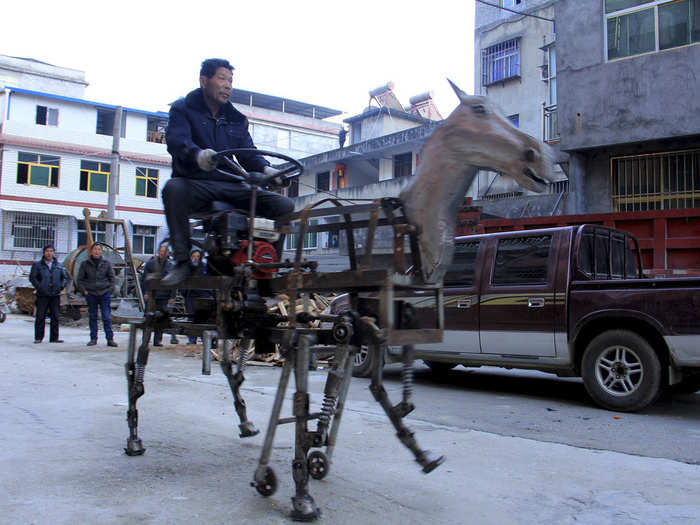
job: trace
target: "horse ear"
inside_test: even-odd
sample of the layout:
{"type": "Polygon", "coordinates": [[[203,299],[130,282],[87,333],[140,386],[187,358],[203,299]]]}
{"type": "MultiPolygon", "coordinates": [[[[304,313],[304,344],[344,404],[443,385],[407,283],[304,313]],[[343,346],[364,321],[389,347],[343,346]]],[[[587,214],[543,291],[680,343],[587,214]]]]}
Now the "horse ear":
{"type": "Polygon", "coordinates": [[[447,79],[448,81],[451,86],[457,95],[461,102],[465,101],[468,95],[464,92],[455,84],[448,78],[447,79]]]}

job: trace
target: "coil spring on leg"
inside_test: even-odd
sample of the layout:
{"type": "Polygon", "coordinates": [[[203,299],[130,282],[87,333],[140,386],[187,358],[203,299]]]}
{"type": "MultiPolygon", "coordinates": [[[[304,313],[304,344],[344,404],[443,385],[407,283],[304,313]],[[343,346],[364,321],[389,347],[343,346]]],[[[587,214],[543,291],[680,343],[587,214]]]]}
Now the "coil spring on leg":
{"type": "Polygon", "coordinates": [[[140,383],[144,383],[145,366],[143,365],[136,364],[135,367],[135,381],[140,383]]]}
{"type": "Polygon", "coordinates": [[[404,362],[402,368],[403,401],[405,403],[409,403],[412,395],[414,374],[412,363],[408,363],[404,362]]]}
{"type": "Polygon", "coordinates": [[[240,345],[238,363],[238,369],[241,373],[244,371],[248,361],[249,357],[249,351],[250,347],[248,343],[240,345]]]}
{"type": "Polygon", "coordinates": [[[319,416],[319,421],[322,425],[327,426],[333,413],[336,403],[336,396],[325,395],[324,398],[320,415],[319,416]]]}

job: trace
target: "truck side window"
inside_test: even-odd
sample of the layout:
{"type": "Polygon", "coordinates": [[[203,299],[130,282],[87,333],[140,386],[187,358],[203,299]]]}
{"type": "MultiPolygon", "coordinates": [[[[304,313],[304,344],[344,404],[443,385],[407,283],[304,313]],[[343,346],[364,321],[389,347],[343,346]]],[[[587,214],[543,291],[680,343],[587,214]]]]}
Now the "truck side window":
{"type": "Polygon", "coordinates": [[[474,283],[475,263],[479,248],[479,241],[471,241],[464,243],[458,243],[455,247],[455,252],[452,263],[445,275],[444,280],[445,284],[465,286],[470,286],[474,283]]]}
{"type": "Polygon", "coordinates": [[[621,279],[624,277],[625,251],[625,236],[613,234],[612,241],[612,270],[611,274],[613,279],[621,279]]]}
{"type": "Polygon", "coordinates": [[[581,241],[579,257],[579,265],[581,270],[588,275],[592,276],[594,264],[594,253],[593,249],[594,245],[594,235],[590,232],[584,232],[581,238],[581,241]]]}
{"type": "Polygon", "coordinates": [[[551,234],[542,236],[531,236],[503,239],[499,240],[497,250],[492,285],[507,285],[546,284],[547,280],[548,265],[551,243],[551,234]]]}
{"type": "Polygon", "coordinates": [[[606,232],[596,231],[595,240],[595,279],[609,279],[609,237],[606,232]]]}
{"type": "Polygon", "coordinates": [[[637,254],[636,245],[633,239],[627,236],[627,246],[626,271],[626,278],[634,279],[639,277],[637,254]]]}

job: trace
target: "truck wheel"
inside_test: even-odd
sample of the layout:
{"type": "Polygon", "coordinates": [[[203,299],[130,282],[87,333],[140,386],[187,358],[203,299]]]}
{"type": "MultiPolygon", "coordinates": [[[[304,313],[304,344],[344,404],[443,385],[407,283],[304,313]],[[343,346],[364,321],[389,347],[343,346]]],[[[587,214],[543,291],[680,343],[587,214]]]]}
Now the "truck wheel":
{"type": "Polygon", "coordinates": [[[588,346],[583,356],[582,365],[582,374],[585,387],[591,398],[602,407],[610,410],[628,412],[640,410],[646,407],[656,400],[661,393],[662,370],[659,358],[647,341],[635,333],[624,330],[610,330],[595,337],[588,346]]]}
{"type": "Polygon", "coordinates": [[[375,345],[362,345],[359,350],[355,355],[352,372],[353,377],[370,377],[376,359],[378,354],[383,367],[385,346],[380,347],[380,351],[378,353],[375,345]]]}
{"type": "Polygon", "coordinates": [[[435,361],[427,360],[423,360],[426,365],[430,368],[432,372],[439,375],[447,372],[458,365],[455,363],[451,363],[435,361]]]}

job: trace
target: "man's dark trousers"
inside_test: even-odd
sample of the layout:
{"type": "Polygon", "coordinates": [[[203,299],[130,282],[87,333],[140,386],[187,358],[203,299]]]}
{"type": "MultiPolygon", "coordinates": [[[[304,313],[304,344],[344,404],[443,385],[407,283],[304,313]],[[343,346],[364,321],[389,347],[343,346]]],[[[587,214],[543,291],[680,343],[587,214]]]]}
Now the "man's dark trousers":
{"type": "MultiPolygon", "coordinates": [[[[190,227],[188,218],[190,214],[207,210],[211,202],[218,201],[226,202],[237,208],[242,210],[247,214],[250,203],[251,190],[248,185],[236,182],[191,179],[182,177],[173,177],[166,184],[162,192],[162,196],[175,260],[181,262],[189,260],[189,231],[190,227]]],[[[256,195],[256,216],[260,216],[273,219],[292,212],[294,208],[294,204],[292,200],[275,192],[259,189],[256,195]]]]}
{"type": "Polygon", "coordinates": [[[102,295],[95,295],[88,293],[87,298],[89,316],[90,340],[97,341],[98,333],[98,306],[100,310],[105,334],[108,341],[113,339],[113,335],[111,313],[111,293],[109,292],[102,295]]]}
{"type": "Polygon", "coordinates": [[[48,311],[50,314],[50,341],[54,341],[58,340],[59,334],[59,316],[60,296],[36,296],[36,307],[35,330],[35,340],[39,341],[43,339],[45,331],[45,318],[48,311]]]}
{"type": "MultiPolygon", "coordinates": [[[[169,302],[169,297],[160,298],[156,297],[155,301],[156,305],[156,311],[167,311],[169,302]]],[[[154,330],[153,335],[153,344],[157,345],[161,344],[162,340],[163,332],[159,330],[154,330]]]]}

